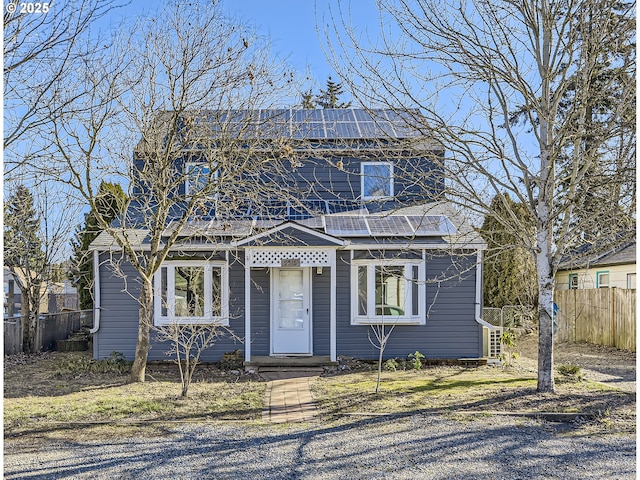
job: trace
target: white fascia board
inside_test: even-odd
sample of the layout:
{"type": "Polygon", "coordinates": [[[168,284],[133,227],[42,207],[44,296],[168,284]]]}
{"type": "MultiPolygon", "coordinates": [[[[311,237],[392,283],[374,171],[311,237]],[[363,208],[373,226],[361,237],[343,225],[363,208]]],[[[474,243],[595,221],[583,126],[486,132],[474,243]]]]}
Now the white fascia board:
{"type": "Polygon", "coordinates": [[[392,244],[364,244],[350,243],[343,248],[346,250],[423,250],[487,250],[487,245],[460,244],[428,244],[414,243],[392,244]]]}

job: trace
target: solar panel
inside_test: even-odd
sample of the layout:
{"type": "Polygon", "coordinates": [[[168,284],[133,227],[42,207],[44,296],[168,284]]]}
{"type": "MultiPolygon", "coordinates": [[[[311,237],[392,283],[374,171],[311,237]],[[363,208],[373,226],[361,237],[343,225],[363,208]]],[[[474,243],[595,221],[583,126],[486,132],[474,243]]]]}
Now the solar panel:
{"type": "Polygon", "coordinates": [[[323,223],[323,217],[321,216],[315,216],[317,217],[305,218],[307,219],[294,220],[298,223],[305,226],[310,228],[319,229],[323,228],[324,224],[323,223]]]}
{"type": "Polygon", "coordinates": [[[414,115],[419,115],[419,112],[398,112],[391,110],[376,110],[350,109],[273,109],[253,110],[203,111],[193,115],[185,114],[185,125],[189,124],[202,131],[203,136],[216,136],[222,133],[243,138],[259,138],[264,139],[284,137],[306,139],[344,139],[391,138],[406,138],[420,136],[420,131],[413,126],[415,122],[414,115]]]}
{"type": "Polygon", "coordinates": [[[407,220],[405,216],[369,216],[365,217],[372,235],[375,236],[411,236],[414,234],[414,230],[407,220]]]}
{"type": "Polygon", "coordinates": [[[331,214],[341,213],[352,212],[368,213],[365,206],[358,200],[353,200],[345,199],[343,200],[334,200],[328,201],[328,213],[331,214]]]}
{"type": "Polygon", "coordinates": [[[371,215],[360,216],[352,215],[330,215],[325,217],[325,233],[344,237],[353,236],[393,237],[432,236],[450,235],[456,233],[456,229],[446,217],[442,215],[435,216],[371,215]]]}
{"type": "Polygon", "coordinates": [[[408,216],[407,218],[415,230],[415,235],[450,235],[454,234],[458,231],[445,215],[431,215],[429,216],[408,216]]]}
{"type": "Polygon", "coordinates": [[[251,210],[251,214],[254,218],[265,219],[284,219],[287,214],[287,208],[288,206],[286,201],[276,201],[266,200],[264,201],[254,202],[251,210]]]}
{"type": "Polygon", "coordinates": [[[322,215],[327,213],[327,205],[325,200],[317,199],[312,199],[310,200],[293,201],[289,203],[287,218],[293,220],[299,220],[322,215]]]}
{"type": "Polygon", "coordinates": [[[252,221],[247,221],[229,220],[227,221],[216,220],[208,222],[192,222],[184,226],[178,235],[181,237],[189,237],[226,236],[241,237],[250,235],[252,230],[252,221]]]}
{"type": "Polygon", "coordinates": [[[325,216],[325,231],[327,234],[339,236],[368,236],[369,232],[367,225],[363,217],[351,216],[325,216]]]}
{"type": "Polygon", "coordinates": [[[336,122],[334,121],[343,122],[353,122],[356,120],[354,114],[352,113],[352,109],[323,109],[322,111],[325,122],[336,122]]]}

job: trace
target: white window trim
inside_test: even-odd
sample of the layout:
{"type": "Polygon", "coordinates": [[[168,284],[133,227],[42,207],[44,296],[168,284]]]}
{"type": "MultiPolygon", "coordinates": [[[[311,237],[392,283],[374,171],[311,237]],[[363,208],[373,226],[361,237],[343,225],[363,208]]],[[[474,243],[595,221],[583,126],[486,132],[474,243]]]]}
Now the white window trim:
{"type": "Polygon", "coordinates": [[[229,326],[229,309],[228,264],[224,261],[183,260],[185,261],[165,261],[154,275],[154,326],[162,326],[176,324],[213,324],[225,326],[229,326]],[[171,308],[175,301],[175,267],[198,267],[204,267],[204,288],[206,292],[212,292],[212,267],[221,268],[221,316],[212,316],[212,295],[205,296],[204,315],[200,317],[175,317],[171,308]],[[167,267],[167,316],[162,316],[162,287],[161,276],[163,267],[167,267]]]}
{"type": "Polygon", "coordinates": [[[627,273],[627,283],[626,288],[629,289],[636,289],[636,287],[635,286],[631,286],[631,283],[635,284],[636,282],[636,273],[627,273]]]}
{"type": "MultiPolygon", "coordinates": [[[[192,187],[192,182],[190,182],[191,176],[189,171],[191,167],[198,166],[203,166],[209,169],[210,172],[212,168],[215,168],[215,165],[204,162],[190,161],[192,162],[185,162],[185,169],[184,173],[185,177],[185,195],[190,196],[194,193],[191,191],[192,187]]],[[[215,169],[213,172],[213,179],[219,179],[219,170],[215,169]]],[[[217,193],[214,197],[217,198],[217,193]]]]}
{"type": "Polygon", "coordinates": [[[611,279],[610,272],[608,271],[600,271],[596,272],[596,288],[610,288],[611,284],[611,279]],[[601,275],[608,275],[609,278],[607,283],[603,285],[600,280],[601,275]]]}
{"type": "Polygon", "coordinates": [[[577,274],[569,274],[568,279],[568,288],[571,289],[579,289],[579,275],[577,274]],[[571,282],[575,279],[575,285],[571,282]]]}
{"type": "Polygon", "coordinates": [[[374,200],[390,198],[394,197],[394,168],[393,163],[389,162],[361,162],[360,166],[361,170],[361,195],[363,200],[374,200]],[[389,195],[379,195],[369,196],[365,195],[365,181],[367,177],[364,172],[366,166],[370,166],[372,165],[385,165],[389,166],[390,177],[389,180],[389,195]]]}
{"type": "Polygon", "coordinates": [[[351,325],[360,325],[384,324],[391,325],[426,325],[426,271],[424,262],[420,259],[396,259],[374,260],[368,259],[366,260],[353,260],[351,264],[351,325]],[[376,266],[402,266],[405,270],[405,303],[411,307],[413,303],[413,292],[411,275],[412,267],[418,266],[418,315],[393,316],[371,315],[370,312],[375,312],[375,270],[376,266]],[[367,315],[360,315],[358,308],[358,270],[359,266],[367,266],[367,315]]]}

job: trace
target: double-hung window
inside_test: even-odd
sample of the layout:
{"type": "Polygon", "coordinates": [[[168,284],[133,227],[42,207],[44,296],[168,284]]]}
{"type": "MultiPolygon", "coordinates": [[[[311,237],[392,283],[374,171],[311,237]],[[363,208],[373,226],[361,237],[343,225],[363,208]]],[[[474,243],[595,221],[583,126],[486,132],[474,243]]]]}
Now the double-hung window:
{"type": "Polygon", "coordinates": [[[228,309],[228,267],[225,261],[207,261],[185,260],[186,261],[165,261],[154,277],[154,325],[165,325],[177,323],[192,324],[211,324],[228,325],[229,318],[228,309]]]}
{"type": "Polygon", "coordinates": [[[351,283],[352,299],[351,303],[352,317],[352,324],[424,324],[426,319],[426,296],[424,263],[420,260],[354,260],[351,269],[351,283]]]}
{"type": "Polygon", "coordinates": [[[218,171],[211,172],[211,165],[203,162],[187,162],[185,165],[185,193],[190,196],[201,191],[208,186],[209,183],[218,177],[218,171]]]}
{"type": "Polygon", "coordinates": [[[393,170],[393,164],[389,162],[361,162],[361,195],[363,200],[372,200],[393,197],[394,193],[393,170]]]}

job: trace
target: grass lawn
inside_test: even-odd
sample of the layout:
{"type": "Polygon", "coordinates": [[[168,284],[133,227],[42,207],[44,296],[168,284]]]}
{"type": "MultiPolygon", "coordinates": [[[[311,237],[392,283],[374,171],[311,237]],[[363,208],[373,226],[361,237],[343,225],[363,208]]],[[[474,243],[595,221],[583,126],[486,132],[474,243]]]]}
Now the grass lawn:
{"type": "MultiPolygon", "coordinates": [[[[180,397],[181,387],[177,366],[170,364],[148,366],[146,383],[128,384],[127,365],[92,361],[88,352],[52,353],[4,361],[4,427],[6,436],[75,429],[72,435],[109,435],[114,427],[122,429],[139,421],[152,422],[159,430],[166,421],[260,421],[267,383],[256,375],[225,374],[213,366],[199,365],[187,398],[180,397]],[[78,424],[98,423],[98,426],[77,429],[78,424]],[[117,427],[100,425],[115,422],[117,427]]],[[[483,412],[581,412],[598,415],[598,428],[620,431],[635,431],[635,395],[597,382],[569,380],[558,374],[555,394],[537,394],[536,389],[536,373],[530,369],[491,366],[472,368],[448,366],[383,373],[380,393],[375,393],[376,371],[362,370],[317,378],[312,381],[312,394],[320,412],[319,421],[329,421],[345,414],[379,414],[483,412]]]]}
{"type": "Polygon", "coordinates": [[[635,395],[596,382],[582,381],[578,382],[557,378],[555,394],[540,394],[536,392],[537,378],[535,373],[499,367],[488,366],[476,368],[450,367],[430,367],[419,371],[413,370],[382,373],[382,381],[379,393],[375,394],[376,372],[361,372],[318,378],[312,385],[314,397],[324,414],[329,417],[344,414],[389,414],[442,412],[451,413],[468,411],[495,412],[550,412],[567,413],[584,412],[619,421],[616,428],[635,429],[635,395]]]}
{"type": "Polygon", "coordinates": [[[101,422],[133,422],[142,420],[163,421],[169,420],[188,421],[215,420],[253,420],[261,418],[266,386],[265,382],[254,376],[221,375],[219,371],[203,365],[199,366],[187,398],[181,397],[181,386],[176,365],[148,366],[146,383],[127,384],[128,376],[126,372],[105,368],[95,369],[96,365],[85,352],[58,353],[53,352],[36,358],[35,362],[19,365],[5,366],[4,417],[5,436],[32,430],[46,430],[47,426],[62,422],[76,423],[101,422]]]}

